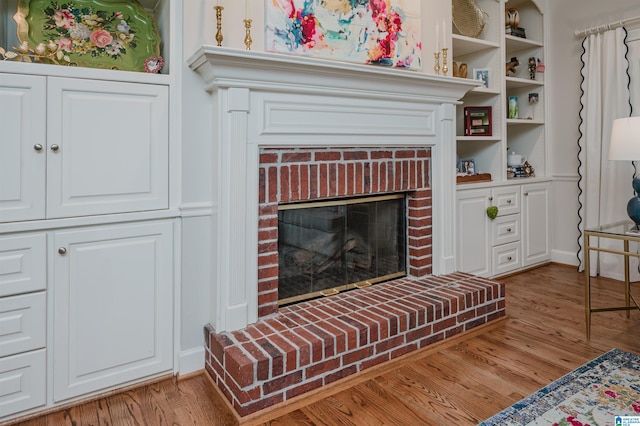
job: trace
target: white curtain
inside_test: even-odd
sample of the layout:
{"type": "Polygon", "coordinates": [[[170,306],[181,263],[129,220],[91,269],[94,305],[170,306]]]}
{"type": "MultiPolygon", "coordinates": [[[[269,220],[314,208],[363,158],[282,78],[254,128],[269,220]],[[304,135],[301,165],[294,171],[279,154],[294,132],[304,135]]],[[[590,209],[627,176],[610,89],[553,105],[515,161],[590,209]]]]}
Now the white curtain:
{"type": "MultiPolygon", "coordinates": [[[[583,67],[581,71],[583,77],[580,118],[579,161],[579,197],[580,207],[579,214],[580,248],[578,256],[580,262],[579,271],[584,270],[583,259],[584,253],[582,236],[584,229],[627,219],[626,204],[634,194],[631,185],[633,174],[633,166],[631,162],[621,161],[608,161],[608,155],[612,123],[614,119],[629,116],[631,112],[626,39],[627,32],[623,27],[601,33],[590,35],[583,40],[583,67]]],[[[596,252],[591,252],[590,267],[592,275],[599,275],[617,279],[624,279],[622,256],[596,252]]],[[[592,245],[621,249],[621,243],[608,239],[600,241],[590,241],[592,245]]]]}

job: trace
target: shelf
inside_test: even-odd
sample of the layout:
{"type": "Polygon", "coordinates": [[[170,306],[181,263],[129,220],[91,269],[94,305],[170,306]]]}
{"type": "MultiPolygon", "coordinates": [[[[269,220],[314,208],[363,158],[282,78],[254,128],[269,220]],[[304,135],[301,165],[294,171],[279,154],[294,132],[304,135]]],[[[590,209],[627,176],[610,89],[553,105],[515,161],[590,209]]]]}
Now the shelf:
{"type": "Polygon", "coordinates": [[[512,89],[523,87],[528,87],[537,86],[539,87],[544,85],[544,82],[542,81],[527,79],[515,77],[505,77],[507,90],[512,89]]]}
{"type": "Polygon", "coordinates": [[[483,141],[498,142],[502,139],[498,136],[457,136],[455,141],[462,142],[472,142],[483,141]]]}
{"type": "Polygon", "coordinates": [[[539,48],[543,47],[543,44],[537,41],[510,35],[505,35],[506,48],[507,52],[516,52],[522,50],[530,49],[535,48],[539,48]]]}
{"type": "Polygon", "coordinates": [[[453,41],[453,45],[454,57],[460,57],[472,53],[476,53],[483,50],[496,49],[500,47],[498,43],[487,41],[480,39],[464,36],[457,34],[453,34],[452,37],[453,41]]]}
{"type": "Polygon", "coordinates": [[[506,119],[507,126],[508,125],[543,125],[545,121],[533,119],[506,119]]]}

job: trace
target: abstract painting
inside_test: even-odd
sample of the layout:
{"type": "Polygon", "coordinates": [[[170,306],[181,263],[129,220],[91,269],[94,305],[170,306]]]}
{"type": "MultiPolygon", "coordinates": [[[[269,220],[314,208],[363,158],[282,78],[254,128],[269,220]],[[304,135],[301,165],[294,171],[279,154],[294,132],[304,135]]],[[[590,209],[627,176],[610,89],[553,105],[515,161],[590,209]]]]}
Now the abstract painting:
{"type": "Polygon", "coordinates": [[[420,0],[265,0],[266,20],[266,51],[293,54],[367,64],[374,64],[392,67],[415,69],[421,69],[420,0]]]}

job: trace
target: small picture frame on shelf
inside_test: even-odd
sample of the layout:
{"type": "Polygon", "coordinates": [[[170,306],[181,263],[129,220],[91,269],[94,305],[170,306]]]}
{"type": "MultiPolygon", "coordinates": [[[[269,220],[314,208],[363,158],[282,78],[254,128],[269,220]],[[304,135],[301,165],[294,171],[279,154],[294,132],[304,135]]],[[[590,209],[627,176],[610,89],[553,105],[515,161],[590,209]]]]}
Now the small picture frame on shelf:
{"type": "Polygon", "coordinates": [[[467,159],[461,159],[458,164],[458,173],[461,174],[472,175],[476,174],[476,168],[475,159],[471,158],[467,159]]]}
{"type": "Polygon", "coordinates": [[[483,81],[484,85],[485,88],[489,88],[490,76],[490,69],[486,68],[474,68],[473,73],[474,79],[483,81]]]}
{"type": "Polygon", "coordinates": [[[464,108],[465,136],[492,136],[492,106],[470,106],[464,108]]]}

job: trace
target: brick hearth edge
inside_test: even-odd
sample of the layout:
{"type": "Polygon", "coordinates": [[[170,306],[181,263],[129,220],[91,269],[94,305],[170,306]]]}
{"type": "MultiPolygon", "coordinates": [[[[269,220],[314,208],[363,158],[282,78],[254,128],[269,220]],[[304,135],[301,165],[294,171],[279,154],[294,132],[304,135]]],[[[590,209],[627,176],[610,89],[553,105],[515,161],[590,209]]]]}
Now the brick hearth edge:
{"type": "Polygon", "coordinates": [[[283,308],[277,314],[264,318],[242,330],[217,334],[209,324],[205,328],[206,356],[206,370],[240,416],[245,416],[421,348],[505,316],[505,284],[462,273],[448,275],[401,279],[283,308]]]}

